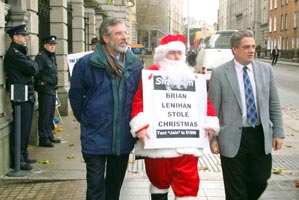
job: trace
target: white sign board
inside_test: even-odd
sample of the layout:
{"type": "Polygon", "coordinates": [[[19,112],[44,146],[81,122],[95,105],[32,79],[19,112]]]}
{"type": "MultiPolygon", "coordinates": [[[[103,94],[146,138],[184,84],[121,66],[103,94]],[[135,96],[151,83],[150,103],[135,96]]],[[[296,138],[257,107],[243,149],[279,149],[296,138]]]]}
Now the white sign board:
{"type": "Polygon", "coordinates": [[[207,96],[206,79],[204,75],[194,74],[196,78],[195,81],[190,81],[187,88],[176,90],[178,89],[172,90],[166,89],[163,79],[163,75],[164,71],[152,70],[142,70],[143,92],[143,111],[150,120],[150,124],[148,131],[150,134],[150,139],[146,140],[145,149],[166,148],[192,147],[199,148],[204,148],[209,146],[208,137],[206,137],[202,126],[207,112],[207,96]]]}
{"type": "Polygon", "coordinates": [[[67,59],[70,75],[71,77],[72,75],[72,71],[75,64],[79,59],[85,55],[86,55],[93,52],[94,51],[90,51],[86,52],[82,52],[78,53],[70,54],[67,55],[67,59]]]}

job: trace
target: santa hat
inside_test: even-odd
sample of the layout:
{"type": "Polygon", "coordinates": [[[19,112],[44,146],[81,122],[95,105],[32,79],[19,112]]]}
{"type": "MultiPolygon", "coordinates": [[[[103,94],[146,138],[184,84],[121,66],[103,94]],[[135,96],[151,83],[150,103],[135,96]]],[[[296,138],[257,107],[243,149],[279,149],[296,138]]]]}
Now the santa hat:
{"type": "Polygon", "coordinates": [[[186,44],[185,38],[184,36],[180,34],[174,35],[169,34],[160,39],[160,44],[155,50],[154,59],[154,63],[157,64],[161,61],[164,60],[166,54],[170,51],[182,51],[184,55],[185,53],[186,48],[185,44],[186,44]]]}

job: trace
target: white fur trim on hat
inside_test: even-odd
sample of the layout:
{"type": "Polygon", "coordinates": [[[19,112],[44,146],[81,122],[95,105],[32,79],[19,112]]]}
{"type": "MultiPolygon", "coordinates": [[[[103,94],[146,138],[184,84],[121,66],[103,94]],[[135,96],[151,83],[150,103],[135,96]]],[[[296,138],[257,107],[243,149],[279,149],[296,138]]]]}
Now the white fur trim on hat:
{"type": "Polygon", "coordinates": [[[130,129],[130,131],[133,137],[136,137],[136,132],[140,130],[142,128],[148,125],[149,123],[149,121],[146,116],[143,112],[138,113],[130,122],[131,131],[130,129]]]}
{"type": "Polygon", "coordinates": [[[219,135],[218,134],[220,128],[219,124],[219,120],[218,117],[214,116],[207,116],[204,121],[204,125],[203,128],[206,129],[213,129],[215,131],[215,135],[219,135]]]}
{"type": "Polygon", "coordinates": [[[186,47],[184,43],[180,41],[174,41],[163,45],[159,45],[155,50],[154,59],[154,63],[156,64],[160,61],[164,59],[166,54],[170,51],[182,51],[184,55],[185,53],[186,47]]]}

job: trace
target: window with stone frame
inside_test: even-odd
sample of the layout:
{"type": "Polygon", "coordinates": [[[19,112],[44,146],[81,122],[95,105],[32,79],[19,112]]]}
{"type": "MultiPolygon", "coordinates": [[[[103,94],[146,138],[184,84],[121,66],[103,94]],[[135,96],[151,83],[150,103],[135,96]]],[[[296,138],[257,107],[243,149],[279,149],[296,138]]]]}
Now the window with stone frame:
{"type": "Polygon", "coordinates": [[[274,16],[273,27],[273,31],[277,31],[277,18],[278,17],[274,16]]]}
{"type": "Polygon", "coordinates": [[[298,18],[298,11],[296,11],[294,12],[293,23],[293,28],[296,29],[297,28],[298,18]]]}
{"type": "Polygon", "coordinates": [[[272,10],[273,0],[269,0],[269,10],[272,10]]]}
{"type": "Polygon", "coordinates": [[[285,14],[285,30],[289,29],[288,28],[288,14],[285,14]]]}
{"type": "Polygon", "coordinates": [[[272,18],[270,16],[269,21],[269,32],[272,32],[272,18]]]}
{"type": "Polygon", "coordinates": [[[284,16],[282,15],[281,14],[280,25],[280,30],[282,31],[284,28],[284,23],[283,25],[284,19],[283,21],[284,16]]]}

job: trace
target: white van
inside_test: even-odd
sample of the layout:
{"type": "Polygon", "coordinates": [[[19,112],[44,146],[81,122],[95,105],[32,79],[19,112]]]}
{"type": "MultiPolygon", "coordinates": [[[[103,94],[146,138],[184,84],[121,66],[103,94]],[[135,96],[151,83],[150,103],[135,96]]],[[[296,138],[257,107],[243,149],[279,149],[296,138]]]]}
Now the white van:
{"type": "Polygon", "coordinates": [[[230,41],[230,40],[232,33],[236,32],[238,30],[224,30],[222,31],[218,31],[212,34],[205,39],[201,48],[198,52],[196,59],[195,73],[206,74],[206,78],[208,82],[209,81],[212,73],[212,70],[222,64],[234,58],[231,50],[230,41]]]}

